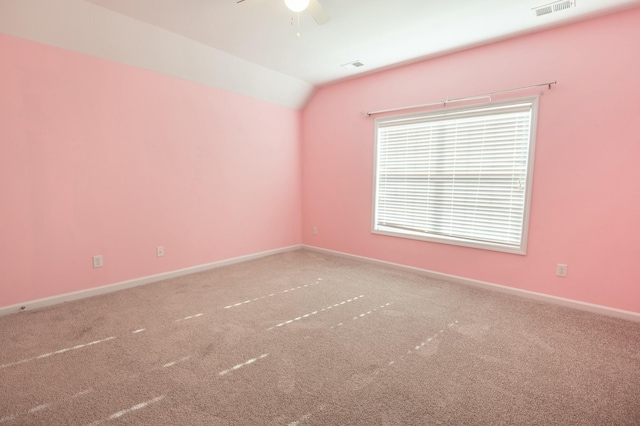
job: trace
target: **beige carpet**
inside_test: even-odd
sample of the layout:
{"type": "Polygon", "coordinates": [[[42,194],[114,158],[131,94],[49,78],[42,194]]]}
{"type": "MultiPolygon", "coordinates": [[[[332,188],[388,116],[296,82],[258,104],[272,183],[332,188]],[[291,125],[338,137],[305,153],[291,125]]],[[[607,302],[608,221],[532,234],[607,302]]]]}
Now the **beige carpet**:
{"type": "Polygon", "coordinates": [[[302,250],[278,255],[54,307],[0,318],[0,425],[96,425],[100,424],[195,425],[414,425],[447,424],[640,425],[640,323],[628,322],[427,278],[397,270],[302,250]]]}

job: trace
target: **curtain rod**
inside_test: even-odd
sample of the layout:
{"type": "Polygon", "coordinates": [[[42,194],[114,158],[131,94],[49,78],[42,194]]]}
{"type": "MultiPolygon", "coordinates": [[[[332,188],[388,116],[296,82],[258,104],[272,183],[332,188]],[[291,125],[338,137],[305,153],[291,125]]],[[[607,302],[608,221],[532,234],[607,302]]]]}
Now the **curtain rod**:
{"type": "Polygon", "coordinates": [[[557,85],[557,81],[552,82],[550,82],[515,88],[487,93],[470,97],[457,98],[417,105],[396,108],[369,112],[363,112],[362,114],[370,118],[373,115],[410,109],[432,106],[441,104],[445,106],[449,103],[480,99],[485,98],[489,98],[489,102],[491,102],[491,96],[493,95],[539,87],[544,86],[548,86],[549,91],[553,85],[557,85]]]}

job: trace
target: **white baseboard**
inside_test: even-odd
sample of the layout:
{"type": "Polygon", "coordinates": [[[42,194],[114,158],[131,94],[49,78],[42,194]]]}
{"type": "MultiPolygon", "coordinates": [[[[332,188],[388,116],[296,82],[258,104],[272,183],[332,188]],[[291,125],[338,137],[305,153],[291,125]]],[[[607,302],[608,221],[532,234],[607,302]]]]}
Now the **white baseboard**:
{"type": "Polygon", "coordinates": [[[428,270],[356,255],[321,248],[307,245],[303,245],[302,249],[348,258],[387,266],[412,272],[428,277],[491,290],[546,302],[567,307],[612,317],[628,320],[636,322],[640,322],[640,313],[613,308],[554,296],[482,281],[428,270]]]}
{"type": "Polygon", "coordinates": [[[302,249],[301,244],[287,247],[233,258],[211,263],[144,277],[98,287],[30,301],[4,307],[0,307],[0,316],[36,309],[71,301],[109,293],[155,282],[182,276],[220,267],[281,253],[302,249]]]}
{"type": "Polygon", "coordinates": [[[636,322],[640,322],[640,313],[613,308],[559,297],[472,279],[375,259],[321,248],[307,245],[295,245],[279,249],[276,249],[182,269],[98,287],[26,302],[0,308],[0,316],[6,315],[23,311],[32,310],[80,299],[109,293],[121,290],[190,274],[286,252],[302,249],[383,265],[412,272],[429,277],[519,296],[603,315],[619,318],[636,322]]]}

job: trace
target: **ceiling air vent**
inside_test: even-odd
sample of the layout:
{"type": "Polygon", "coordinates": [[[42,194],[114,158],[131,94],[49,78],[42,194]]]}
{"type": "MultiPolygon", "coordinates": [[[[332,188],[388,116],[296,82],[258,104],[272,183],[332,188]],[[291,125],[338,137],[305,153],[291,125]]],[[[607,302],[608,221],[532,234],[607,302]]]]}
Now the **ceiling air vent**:
{"type": "Polygon", "coordinates": [[[534,8],[532,10],[536,17],[538,17],[549,14],[568,9],[576,6],[576,0],[561,0],[534,8]]]}
{"type": "Polygon", "coordinates": [[[346,70],[351,70],[364,66],[364,64],[358,60],[343,64],[340,66],[346,70]]]}

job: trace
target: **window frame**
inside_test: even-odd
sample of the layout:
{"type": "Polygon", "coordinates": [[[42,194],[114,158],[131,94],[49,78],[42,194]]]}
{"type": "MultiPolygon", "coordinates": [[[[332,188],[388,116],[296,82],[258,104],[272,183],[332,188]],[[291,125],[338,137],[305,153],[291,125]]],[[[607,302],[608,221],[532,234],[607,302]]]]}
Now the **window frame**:
{"type": "Polygon", "coordinates": [[[468,105],[460,107],[434,110],[418,113],[399,115],[392,115],[376,118],[374,122],[374,146],[373,179],[372,209],[371,218],[371,234],[403,238],[501,252],[522,255],[526,255],[527,249],[534,166],[539,100],[539,96],[531,96],[529,97],[517,98],[501,101],[479,104],[468,105]],[[400,232],[387,229],[379,229],[377,222],[377,210],[379,186],[378,166],[379,160],[380,143],[378,139],[380,124],[396,121],[406,121],[420,119],[433,120],[434,117],[470,113],[493,108],[512,106],[527,103],[531,103],[531,118],[530,123],[526,178],[521,234],[519,247],[491,242],[487,242],[442,235],[432,234],[408,230],[400,232]]]}

